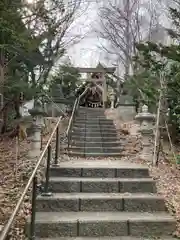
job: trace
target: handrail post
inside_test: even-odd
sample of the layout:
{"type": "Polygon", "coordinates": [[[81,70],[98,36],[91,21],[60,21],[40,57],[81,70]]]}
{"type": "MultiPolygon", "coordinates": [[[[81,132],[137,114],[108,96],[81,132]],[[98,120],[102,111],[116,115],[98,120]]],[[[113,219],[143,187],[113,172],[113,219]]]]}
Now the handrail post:
{"type": "Polygon", "coordinates": [[[76,108],[76,116],[78,113],[79,101],[80,100],[78,96],[78,98],[76,108]]]}
{"type": "Polygon", "coordinates": [[[55,155],[55,159],[54,164],[57,165],[58,164],[59,152],[59,127],[57,127],[56,132],[56,142],[55,155]]]}
{"type": "Polygon", "coordinates": [[[41,129],[41,144],[40,149],[42,152],[43,146],[43,131],[41,129]]]}
{"type": "Polygon", "coordinates": [[[52,155],[52,149],[50,144],[48,147],[47,165],[46,170],[46,176],[45,180],[44,193],[43,191],[42,196],[52,196],[52,194],[53,193],[49,192],[49,184],[50,170],[50,166],[52,155]]]}
{"type": "Polygon", "coordinates": [[[69,132],[67,137],[68,143],[68,149],[70,144],[70,139],[69,132]]]}
{"type": "Polygon", "coordinates": [[[32,208],[31,212],[32,210],[31,216],[30,231],[30,240],[35,240],[35,225],[36,209],[36,205],[37,189],[37,178],[36,175],[33,179],[32,195],[32,208]]]}
{"type": "Polygon", "coordinates": [[[70,141],[71,140],[70,133],[72,126],[72,124],[74,120],[74,118],[76,111],[78,103],[78,98],[76,98],[73,108],[73,110],[70,118],[69,123],[66,134],[67,138],[68,149],[69,149],[70,141]]]}

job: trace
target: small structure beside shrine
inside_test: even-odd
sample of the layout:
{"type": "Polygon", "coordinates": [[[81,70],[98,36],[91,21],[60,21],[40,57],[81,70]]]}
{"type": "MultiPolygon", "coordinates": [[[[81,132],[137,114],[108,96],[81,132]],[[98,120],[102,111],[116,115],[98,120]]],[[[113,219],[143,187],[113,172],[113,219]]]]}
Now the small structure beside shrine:
{"type": "Polygon", "coordinates": [[[116,104],[118,118],[121,118],[121,120],[126,121],[132,121],[134,118],[136,114],[136,110],[135,105],[137,104],[135,104],[133,99],[132,96],[131,96],[127,94],[123,94],[119,97],[119,101],[117,105],[116,104]]]}

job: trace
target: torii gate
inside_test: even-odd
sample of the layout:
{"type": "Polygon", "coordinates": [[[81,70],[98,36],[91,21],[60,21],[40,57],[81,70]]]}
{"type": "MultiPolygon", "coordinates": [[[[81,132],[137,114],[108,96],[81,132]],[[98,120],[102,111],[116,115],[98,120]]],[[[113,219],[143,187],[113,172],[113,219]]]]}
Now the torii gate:
{"type": "Polygon", "coordinates": [[[107,84],[105,76],[106,73],[111,73],[111,74],[115,72],[116,68],[114,67],[104,67],[99,63],[96,68],[78,68],[76,69],[80,72],[78,73],[85,73],[87,74],[87,78],[85,79],[83,79],[83,81],[90,82],[94,83],[102,92],[102,98],[103,106],[106,107],[107,103],[107,84]],[[97,76],[98,74],[98,78],[93,78],[92,75],[93,74],[97,76]]]}

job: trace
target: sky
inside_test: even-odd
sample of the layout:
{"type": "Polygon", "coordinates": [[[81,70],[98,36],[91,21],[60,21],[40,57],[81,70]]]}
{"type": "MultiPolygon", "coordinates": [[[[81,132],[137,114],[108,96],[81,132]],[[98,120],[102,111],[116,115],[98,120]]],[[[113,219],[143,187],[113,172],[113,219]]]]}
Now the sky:
{"type": "MultiPolygon", "coordinates": [[[[81,16],[76,19],[71,28],[68,34],[73,35],[79,34],[77,35],[85,36],[79,43],[68,48],[67,54],[69,57],[73,65],[77,67],[96,67],[99,61],[107,64],[105,65],[111,66],[111,59],[110,61],[111,56],[107,60],[107,54],[101,49],[101,43],[103,46],[106,41],[102,43],[102,39],[99,39],[98,35],[93,29],[97,28],[99,19],[98,12],[98,7],[105,4],[107,0],[82,0],[86,3],[80,9],[81,16]],[[86,7],[88,2],[88,8],[86,7]]],[[[141,0],[143,3],[152,1],[153,5],[155,1],[159,1],[163,2],[167,5],[169,5],[169,2],[172,2],[172,0],[141,0]]],[[[31,3],[36,0],[25,0],[31,3]]],[[[110,0],[114,1],[125,1],[123,0],[110,0]]],[[[163,18],[163,22],[165,22],[163,18]]],[[[63,0],[68,1],[70,0],[63,0]]]]}
{"type": "Polygon", "coordinates": [[[81,17],[77,19],[73,25],[73,32],[76,33],[81,33],[82,36],[85,35],[84,39],[74,46],[73,46],[68,50],[68,54],[73,64],[74,65],[78,67],[96,67],[96,66],[101,58],[102,52],[100,49],[100,42],[99,42],[97,34],[93,32],[93,26],[97,25],[98,18],[97,7],[97,3],[95,2],[90,2],[88,8],[81,17]]]}
{"type": "MultiPolygon", "coordinates": [[[[100,6],[100,4],[101,0],[98,0],[98,4],[97,4],[96,0],[85,0],[90,2],[89,5],[88,10],[87,8],[85,12],[84,9],[80,10],[83,12],[82,16],[75,21],[71,29],[71,33],[83,35],[85,35],[84,39],[74,46],[70,47],[68,50],[68,54],[74,66],[79,67],[96,67],[99,61],[106,63],[106,65],[111,66],[111,61],[107,59],[107,54],[101,49],[102,39],[100,40],[97,33],[93,32],[93,27],[97,27],[99,18],[98,15],[98,6],[100,6]]],[[[163,16],[162,11],[161,13],[162,23],[166,22],[165,17],[167,16],[163,16]]],[[[165,5],[169,5],[168,2],[173,0],[160,0],[163,1],[165,5]]],[[[141,1],[145,2],[148,0],[143,0],[141,1]]],[[[151,0],[153,1],[151,2],[155,1],[157,0],[151,0]]]]}

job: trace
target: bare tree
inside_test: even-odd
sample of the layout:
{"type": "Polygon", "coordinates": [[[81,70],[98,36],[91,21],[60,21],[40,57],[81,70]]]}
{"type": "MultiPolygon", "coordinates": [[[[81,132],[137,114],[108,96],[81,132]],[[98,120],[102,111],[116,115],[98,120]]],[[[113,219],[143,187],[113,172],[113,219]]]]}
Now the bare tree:
{"type": "MultiPolygon", "coordinates": [[[[32,82],[42,83],[46,81],[52,68],[70,45],[77,43],[82,37],[78,35],[74,36],[67,35],[72,25],[77,18],[82,14],[79,10],[83,1],[81,0],[75,0],[67,1],[67,3],[63,3],[66,1],[58,0],[49,0],[51,1],[43,0],[37,0],[35,4],[34,3],[30,5],[26,4],[24,10],[24,21],[29,30],[34,37],[37,45],[41,47],[39,49],[45,61],[44,61],[36,67],[36,74],[32,74],[31,73],[32,82]],[[35,75],[37,76],[35,79],[35,75]]],[[[82,12],[85,12],[86,8],[85,6],[82,12]]],[[[32,72],[34,73],[34,68],[32,72]]]]}
{"type": "MultiPolygon", "coordinates": [[[[100,26],[99,35],[100,33],[100,38],[104,39],[108,42],[109,46],[103,44],[102,46],[107,53],[112,55],[116,55],[117,62],[122,64],[122,73],[123,71],[125,80],[129,74],[130,70],[132,67],[132,60],[131,56],[136,53],[135,42],[140,41],[141,37],[141,33],[140,28],[142,19],[140,13],[140,0],[124,0],[118,3],[114,3],[109,0],[106,5],[100,7],[99,12],[100,26]]],[[[118,88],[121,87],[119,82],[118,88]]]]}
{"type": "MultiPolygon", "coordinates": [[[[102,48],[104,49],[106,53],[112,56],[116,56],[115,65],[121,65],[121,71],[124,76],[124,81],[130,73],[135,70],[133,66],[132,56],[136,55],[136,43],[141,41],[146,37],[150,38],[152,30],[158,24],[160,15],[157,6],[160,6],[162,0],[126,0],[117,1],[109,0],[99,7],[99,18],[100,24],[99,29],[95,29],[101,39],[106,40],[106,44],[102,44],[102,48]]],[[[120,82],[119,87],[120,89],[120,82]]]]}
{"type": "Polygon", "coordinates": [[[120,60],[124,67],[125,78],[128,75],[132,66],[132,55],[135,55],[136,53],[135,43],[139,42],[146,36],[150,33],[153,27],[157,24],[159,20],[159,16],[156,10],[157,6],[153,0],[148,1],[136,0],[124,0],[118,1],[108,0],[107,4],[103,4],[99,9],[99,13],[100,27],[96,30],[101,38],[106,40],[109,44],[101,46],[110,54],[114,54],[117,55],[117,59],[120,60]]]}

